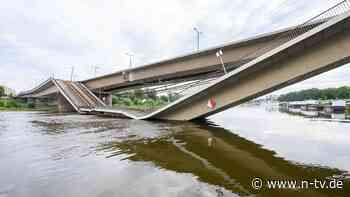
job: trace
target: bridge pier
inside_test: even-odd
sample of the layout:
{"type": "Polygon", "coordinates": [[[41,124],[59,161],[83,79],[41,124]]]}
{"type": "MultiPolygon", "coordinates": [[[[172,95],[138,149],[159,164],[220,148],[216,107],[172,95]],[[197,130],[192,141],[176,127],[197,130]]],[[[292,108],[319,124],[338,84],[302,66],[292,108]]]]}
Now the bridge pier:
{"type": "Polygon", "coordinates": [[[52,107],[52,99],[48,98],[35,98],[32,102],[36,108],[49,107],[51,105],[52,107]]]}
{"type": "Polygon", "coordinates": [[[58,112],[62,113],[69,112],[74,112],[76,111],[72,105],[65,99],[63,95],[59,94],[58,93],[57,100],[58,112]]]}
{"type": "Polygon", "coordinates": [[[112,106],[112,94],[102,93],[97,94],[99,95],[95,95],[108,106],[112,106]]]}

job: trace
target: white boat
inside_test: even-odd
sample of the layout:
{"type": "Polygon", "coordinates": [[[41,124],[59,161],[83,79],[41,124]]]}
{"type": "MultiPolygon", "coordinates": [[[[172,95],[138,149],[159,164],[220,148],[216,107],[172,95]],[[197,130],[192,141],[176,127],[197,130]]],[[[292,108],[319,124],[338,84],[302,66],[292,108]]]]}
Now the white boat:
{"type": "Polygon", "coordinates": [[[315,100],[307,100],[309,101],[304,101],[302,105],[301,106],[301,114],[308,117],[317,117],[319,115],[318,110],[319,102],[315,100]]]}
{"type": "Polygon", "coordinates": [[[333,119],[346,119],[346,101],[342,100],[333,100],[335,101],[331,101],[325,105],[324,110],[322,113],[324,115],[329,117],[333,119]]]}

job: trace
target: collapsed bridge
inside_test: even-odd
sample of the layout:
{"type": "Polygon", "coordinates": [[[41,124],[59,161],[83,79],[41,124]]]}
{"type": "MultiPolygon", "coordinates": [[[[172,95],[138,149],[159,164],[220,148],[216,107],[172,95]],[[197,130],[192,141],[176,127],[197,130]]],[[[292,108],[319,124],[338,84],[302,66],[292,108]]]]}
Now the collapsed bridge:
{"type": "Polygon", "coordinates": [[[350,59],[350,1],[345,0],[300,25],[239,41],[150,64],[78,82],[64,81],[51,78],[35,88],[17,95],[23,98],[42,98],[56,96],[61,110],[74,110],[80,113],[109,113],[137,119],[191,120],[206,117],[258,97],[330,70],[348,63],[350,59]],[[126,91],[148,87],[157,91],[170,91],[174,90],[181,93],[181,97],[165,106],[147,113],[137,114],[121,109],[111,107],[111,95],[116,93],[121,94],[126,91]],[[224,51],[223,65],[217,60],[216,53],[220,50],[224,51]]]}

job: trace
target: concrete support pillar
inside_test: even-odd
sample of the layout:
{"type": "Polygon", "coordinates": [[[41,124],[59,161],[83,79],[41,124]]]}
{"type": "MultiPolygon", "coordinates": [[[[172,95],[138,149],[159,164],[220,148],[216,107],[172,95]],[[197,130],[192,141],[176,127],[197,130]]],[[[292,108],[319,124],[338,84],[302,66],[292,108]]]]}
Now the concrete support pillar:
{"type": "Polygon", "coordinates": [[[35,98],[33,103],[35,104],[33,105],[37,108],[43,107],[47,107],[48,106],[47,99],[39,98],[35,98]]]}
{"type": "Polygon", "coordinates": [[[106,100],[105,104],[108,106],[112,106],[112,94],[108,94],[107,96],[106,94],[106,100]]]}
{"type": "Polygon", "coordinates": [[[65,99],[63,95],[59,94],[58,93],[57,99],[58,111],[62,113],[67,112],[74,112],[76,111],[72,105],[65,99]]]}
{"type": "Polygon", "coordinates": [[[108,106],[112,106],[112,94],[108,94],[103,93],[99,94],[96,96],[108,106]]]}

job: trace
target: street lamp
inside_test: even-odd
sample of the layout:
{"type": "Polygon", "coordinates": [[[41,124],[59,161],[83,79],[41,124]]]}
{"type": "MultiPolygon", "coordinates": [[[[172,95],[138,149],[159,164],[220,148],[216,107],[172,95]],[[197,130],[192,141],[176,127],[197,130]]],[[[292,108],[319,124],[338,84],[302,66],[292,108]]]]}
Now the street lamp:
{"type": "Polygon", "coordinates": [[[78,80],[78,75],[76,74],[73,75],[73,80],[78,80]]]}
{"type": "Polygon", "coordinates": [[[100,68],[98,66],[94,66],[94,77],[98,76],[97,75],[97,70],[100,68]]]}
{"type": "Polygon", "coordinates": [[[129,56],[129,67],[130,71],[125,73],[127,73],[127,79],[130,81],[134,80],[133,79],[132,72],[131,74],[132,70],[131,72],[133,61],[134,55],[130,53],[126,53],[127,56],[129,56]]]}
{"type": "Polygon", "coordinates": [[[222,50],[218,50],[220,51],[216,52],[216,56],[220,61],[221,63],[225,74],[227,74],[227,69],[226,71],[225,65],[222,58],[223,52],[222,50]]]}
{"type": "Polygon", "coordinates": [[[125,53],[128,57],[129,55],[129,67],[131,70],[132,67],[134,55],[130,53],[125,53]]]}
{"type": "Polygon", "coordinates": [[[72,66],[71,69],[70,80],[73,81],[74,73],[74,66],[72,66]]]}
{"type": "Polygon", "coordinates": [[[201,32],[198,28],[194,27],[193,30],[195,31],[197,38],[197,49],[198,51],[200,47],[199,43],[200,39],[199,41],[200,35],[204,32],[201,32]]]}

